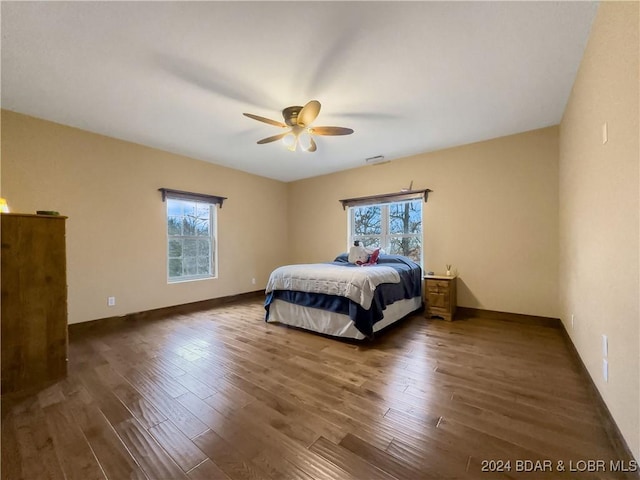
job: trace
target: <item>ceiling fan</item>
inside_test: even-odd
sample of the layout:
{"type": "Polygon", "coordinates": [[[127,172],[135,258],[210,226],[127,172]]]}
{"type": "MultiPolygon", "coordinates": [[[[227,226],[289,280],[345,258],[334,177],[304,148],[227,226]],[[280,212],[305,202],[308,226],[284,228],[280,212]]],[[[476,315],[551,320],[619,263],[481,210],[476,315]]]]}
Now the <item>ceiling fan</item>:
{"type": "Polygon", "coordinates": [[[332,136],[353,134],[354,130],[349,128],[329,126],[311,127],[311,125],[318,115],[320,111],[321,105],[317,100],[312,100],[304,106],[290,106],[281,111],[285,123],[248,113],[242,113],[247,117],[272,125],[282,128],[291,128],[283,133],[262,139],[256,143],[263,144],[273,142],[282,139],[289,150],[295,151],[298,145],[301,149],[312,153],[318,149],[312,135],[332,136]]]}

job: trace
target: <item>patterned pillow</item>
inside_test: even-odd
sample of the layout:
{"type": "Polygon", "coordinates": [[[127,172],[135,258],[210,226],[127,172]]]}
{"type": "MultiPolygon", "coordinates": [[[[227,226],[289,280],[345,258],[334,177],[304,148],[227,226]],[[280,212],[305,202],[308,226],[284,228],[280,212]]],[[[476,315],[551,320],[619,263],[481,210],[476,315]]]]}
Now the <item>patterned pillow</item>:
{"type": "Polygon", "coordinates": [[[380,249],[378,248],[371,254],[367,263],[372,265],[377,263],[378,262],[378,258],[380,253],[380,249]]]}

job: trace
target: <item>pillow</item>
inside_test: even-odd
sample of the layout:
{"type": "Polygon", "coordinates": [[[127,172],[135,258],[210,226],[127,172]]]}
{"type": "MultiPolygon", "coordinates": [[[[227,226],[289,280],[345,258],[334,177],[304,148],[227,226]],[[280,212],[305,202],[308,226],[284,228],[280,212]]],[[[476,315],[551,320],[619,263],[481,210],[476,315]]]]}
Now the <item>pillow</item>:
{"type": "Polygon", "coordinates": [[[357,245],[359,246],[352,246],[349,251],[348,259],[349,263],[359,264],[363,263],[367,261],[368,255],[365,250],[364,246],[357,245]]]}
{"type": "Polygon", "coordinates": [[[369,257],[367,262],[366,263],[362,262],[358,262],[358,265],[363,266],[375,265],[377,262],[379,255],[379,253],[380,249],[378,248],[373,251],[373,252],[369,257]]]}
{"type": "Polygon", "coordinates": [[[348,260],[348,253],[341,253],[333,260],[334,262],[343,263],[349,263],[348,260]]]}

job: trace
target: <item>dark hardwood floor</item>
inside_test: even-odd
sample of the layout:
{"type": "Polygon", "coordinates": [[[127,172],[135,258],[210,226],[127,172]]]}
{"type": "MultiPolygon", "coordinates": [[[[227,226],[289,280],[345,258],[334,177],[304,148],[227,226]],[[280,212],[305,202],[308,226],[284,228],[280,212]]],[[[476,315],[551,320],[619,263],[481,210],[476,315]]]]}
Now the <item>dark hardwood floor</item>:
{"type": "Polygon", "coordinates": [[[227,305],[189,315],[88,329],[70,337],[69,378],[4,407],[2,427],[2,479],[301,479],[366,479],[521,478],[637,478],[628,473],[612,472],[610,461],[620,460],[611,446],[587,383],[557,328],[481,318],[462,319],[451,323],[414,315],[372,342],[358,343],[340,341],[264,322],[260,299],[227,305]]]}

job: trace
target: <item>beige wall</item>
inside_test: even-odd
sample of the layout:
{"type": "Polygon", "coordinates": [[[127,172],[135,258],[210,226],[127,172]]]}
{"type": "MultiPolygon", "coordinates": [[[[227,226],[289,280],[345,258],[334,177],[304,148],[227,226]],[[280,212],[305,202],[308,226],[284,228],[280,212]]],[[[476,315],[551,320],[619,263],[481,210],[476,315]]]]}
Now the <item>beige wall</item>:
{"type": "Polygon", "coordinates": [[[222,167],[7,111],[2,111],[2,194],[7,198],[12,211],[33,213],[37,210],[56,210],[69,217],[67,224],[68,286],[69,323],[73,323],[240,293],[264,288],[271,269],[287,262],[287,184],[222,167]],[[219,278],[167,285],[165,207],[158,189],[164,187],[229,197],[222,209],[218,209],[219,278]],[[116,307],[107,307],[107,296],[116,296],[116,307]],[[250,281],[256,277],[256,286],[250,281]]]}
{"type": "Polygon", "coordinates": [[[443,273],[446,263],[451,263],[459,273],[458,294],[459,305],[484,309],[553,317],[558,317],[557,299],[558,169],[558,128],[552,127],[394,161],[386,164],[365,167],[289,183],[289,233],[294,262],[303,263],[329,260],[347,249],[347,214],[342,208],[339,199],[399,191],[413,180],[415,189],[429,188],[433,190],[424,206],[424,233],[425,269],[443,273]]]}
{"type": "Polygon", "coordinates": [[[578,74],[560,128],[560,272],[559,276],[561,317],[576,347],[636,458],[640,460],[640,312],[639,253],[640,249],[639,122],[639,4],[635,2],[602,2],[599,8],[578,74]],[[602,334],[609,335],[609,382],[602,380],[602,334]],[[609,136],[607,144],[602,144],[602,124],[608,122],[609,136]],[[575,324],[571,327],[571,314],[575,324]]]}

